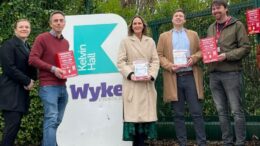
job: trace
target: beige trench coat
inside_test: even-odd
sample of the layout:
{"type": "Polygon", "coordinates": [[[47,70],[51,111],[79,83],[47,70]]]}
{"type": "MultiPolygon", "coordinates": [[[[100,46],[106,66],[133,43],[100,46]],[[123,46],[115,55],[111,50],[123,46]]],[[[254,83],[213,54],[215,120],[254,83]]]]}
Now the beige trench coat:
{"type": "Polygon", "coordinates": [[[121,42],[120,47],[118,54],[118,58],[117,63],[118,68],[123,77],[123,94],[122,92],[123,100],[123,106],[124,122],[147,122],[156,121],[157,119],[156,105],[157,99],[157,93],[155,88],[154,81],[137,81],[127,80],[127,76],[134,71],[133,61],[140,59],[145,59],[148,63],[149,68],[148,72],[155,80],[158,74],[159,66],[159,60],[156,49],[155,43],[152,38],[143,35],[141,42],[135,35],[128,37],[121,42]]]}
{"type": "MultiPolygon", "coordinates": [[[[172,43],[172,30],[170,30],[170,31],[162,33],[159,38],[159,40],[157,46],[157,50],[160,60],[160,64],[163,69],[163,89],[164,89],[163,93],[163,97],[165,102],[176,101],[178,101],[177,92],[177,84],[176,73],[172,71],[171,67],[173,63],[173,48],[174,50],[172,43]]],[[[196,63],[202,58],[199,46],[199,39],[198,35],[195,31],[189,30],[186,29],[187,35],[190,42],[191,55],[192,59],[193,60],[195,65],[192,67],[195,80],[195,83],[199,99],[203,99],[204,98],[203,89],[203,78],[202,76],[203,74],[201,69],[196,63]]]]}

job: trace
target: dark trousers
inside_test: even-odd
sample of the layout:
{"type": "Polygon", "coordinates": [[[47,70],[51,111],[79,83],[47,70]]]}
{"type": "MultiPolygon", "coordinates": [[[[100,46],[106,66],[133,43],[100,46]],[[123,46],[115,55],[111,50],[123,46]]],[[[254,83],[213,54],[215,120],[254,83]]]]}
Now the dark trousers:
{"type": "Polygon", "coordinates": [[[202,107],[200,102],[198,99],[198,97],[195,82],[193,75],[193,74],[177,77],[178,100],[171,103],[174,111],[174,118],[176,135],[180,146],[186,146],[187,144],[187,135],[186,131],[184,113],[185,115],[185,102],[186,100],[189,110],[189,111],[193,120],[195,132],[196,132],[196,138],[198,146],[205,146],[206,144],[206,136],[204,124],[204,121],[202,113],[202,107]]]}
{"type": "Polygon", "coordinates": [[[135,134],[133,144],[133,146],[145,146],[145,142],[144,144],[145,138],[145,134],[144,133],[140,133],[138,129],[139,129],[139,124],[135,124],[135,134]]]}
{"type": "Polygon", "coordinates": [[[210,86],[213,97],[213,99],[217,109],[222,133],[222,137],[225,146],[231,145],[235,144],[233,142],[233,131],[232,129],[229,110],[231,110],[231,112],[234,118],[234,126],[236,141],[235,145],[245,145],[246,137],[246,123],[244,110],[243,105],[242,96],[241,96],[243,86],[242,85],[242,73],[240,72],[212,72],[214,73],[210,73],[210,86]]]}
{"type": "Polygon", "coordinates": [[[5,111],[4,109],[3,113],[4,121],[5,125],[4,126],[2,139],[1,146],[14,146],[14,142],[20,127],[21,121],[23,114],[24,113],[13,111],[5,111]]]}

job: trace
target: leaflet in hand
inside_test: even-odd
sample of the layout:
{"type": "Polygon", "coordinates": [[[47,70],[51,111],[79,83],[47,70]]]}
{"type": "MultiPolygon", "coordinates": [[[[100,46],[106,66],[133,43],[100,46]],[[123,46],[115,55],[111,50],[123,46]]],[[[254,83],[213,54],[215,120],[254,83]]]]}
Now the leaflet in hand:
{"type": "Polygon", "coordinates": [[[148,63],[147,61],[143,59],[141,59],[133,61],[134,69],[134,74],[137,79],[141,79],[146,76],[148,76],[148,63]]]}
{"type": "Polygon", "coordinates": [[[203,62],[206,63],[208,63],[218,61],[218,50],[215,37],[209,37],[207,38],[201,39],[200,42],[200,46],[203,58],[203,62]]]}
{"type": "Polygon", "coordinates": [[[70,51],[63,52],[59,53],[57,53],[57,66],[63,70],[64,72],[63,76],[62,77],[62,78],[66,78],[76,76],[78,74],[77,71],[74,57],[73,53],[74,52],[70,50],[70,51]]]}
{"type": "Polygon", "coordinates": [[[179,66],[183,66],[183,67],[187,66],[188,61],[188,57],[187,52],[188,54],[187,50],[173,50],[173,54],[174,64],[179,66]]]}

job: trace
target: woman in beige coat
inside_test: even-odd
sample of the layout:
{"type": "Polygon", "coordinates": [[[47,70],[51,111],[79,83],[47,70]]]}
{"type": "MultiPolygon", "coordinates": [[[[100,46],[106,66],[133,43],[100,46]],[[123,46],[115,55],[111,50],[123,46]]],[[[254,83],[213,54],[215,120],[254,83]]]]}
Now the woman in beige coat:
{"type": "Polygon", "coordinates": [[[123,136],[123,140],[128,141],[133,141],[133,146],[144,146],[144,140],[148,138],[151,139],[156,138],[156,134],[155,123],[157,120],[156,106],[157,94],[154,84],[154,80],[156,79],[159,68],[159,61],[156,49],[155,43],[152,38],[145,35],[147,30],[147,26],[144,21],[142,17],[136,15],[132,20],[130,24],[128,33],[128,37],[122,40],[119,51],[117,65],[119,70],[123,77],[123,113],[124,123],[123,136]]]}

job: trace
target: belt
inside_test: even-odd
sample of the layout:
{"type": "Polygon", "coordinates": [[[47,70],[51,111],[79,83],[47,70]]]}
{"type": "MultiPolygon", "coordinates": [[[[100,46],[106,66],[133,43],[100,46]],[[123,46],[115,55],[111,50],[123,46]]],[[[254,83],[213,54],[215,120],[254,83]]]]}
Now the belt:
{"type": "Polygon", "coordinates": [[[183,71],[185,72],[180,72],[176,73],[177,77],[180,77],[189,75],[193,75],[193,71],[183,71]]]}

